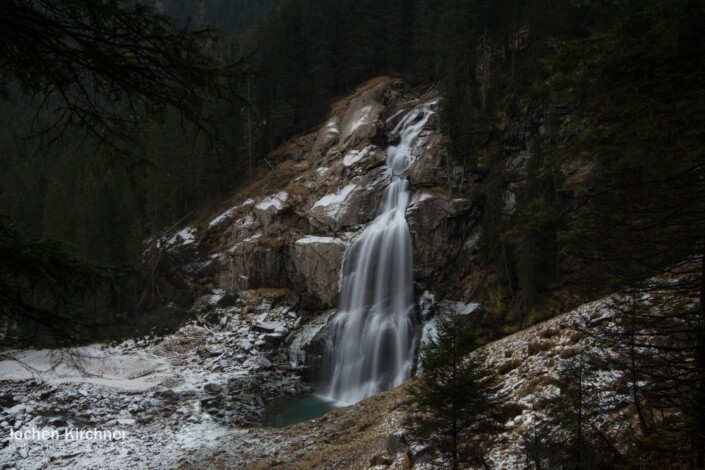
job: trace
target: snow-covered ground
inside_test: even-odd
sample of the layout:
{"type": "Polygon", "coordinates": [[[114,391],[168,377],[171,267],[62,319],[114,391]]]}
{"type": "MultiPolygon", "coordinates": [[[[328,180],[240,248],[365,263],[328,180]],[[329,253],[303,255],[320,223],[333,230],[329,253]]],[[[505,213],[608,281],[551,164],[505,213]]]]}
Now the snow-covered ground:
{"type": "MultiPolygon", "coordinates": [[[[221,455],[230,468],[242,468],[248,463],[277,456],[283,445],[308,453],[314,431],[303,433],[263,428],[257,425],[269,399],[307,392],[309,387],[300,381],[297,369],[304,360],[304,348],[325,326],[333,311],[306,320],[298,315],[295,302],[280,298],[274,301],[254,291],[243,293],[234,307],[217,307],[224,293],[216,289],[199,303],[210,306],[200,317],[168,336],[125,341],[119,344],[94,344],[69,351],[35,350],[15,351],[12,359],[0,361],[0,446],[0,467],[23,469],[56,468],[86,469],[101,468],[200,468],[214,456],[221,455]]],[[[423,295],[429,309],[434,302],[432,293],[423,295]]]]}
{"type": "Polygon", "coordinates": [[[254,308],[214,309],[208,323],[203,317],[162,338],[133,340],[114,345],[93,345],[62,352],[47,350],[15,351],[12,359],[0,361],[0,445],[0,467],[23,469],[52,468],[172,468],[189,465],[190,454],[216,452],[221,439],[228,440],[231,449],[238,441],[252,458],[269,453],[264,430],[245,429],[261,419],[266,401],[276,397],[301,393],[308,390],[289,363],[289,352],[282,340],[302,322],[290,305],[272,306],[270,301],[263,300],[254,308]]]}

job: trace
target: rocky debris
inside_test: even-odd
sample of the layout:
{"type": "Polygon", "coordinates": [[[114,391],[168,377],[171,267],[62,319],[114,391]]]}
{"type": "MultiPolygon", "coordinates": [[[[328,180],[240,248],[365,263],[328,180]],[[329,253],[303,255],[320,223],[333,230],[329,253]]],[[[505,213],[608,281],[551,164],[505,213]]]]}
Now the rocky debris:
{"type": "Polygon", "coordinates": [[[212,357],[216,357],[222,355],[224,351],[216,346],[212,346],[208,347],[201,347],[197,349],[197,355],[203,359],[212,357]]]}
{"type": "MultiPolygon", "coordinates": [[[[3,379],[0,383],[0,403],[4,406],[0,416],[0,462],[23,450],[26,468],[34,468],[46,454],[64,460],[63,466],[100,466],[86,463],[88,457],[72,448],[57,448],[51,452],[8,439],[9,432],[35,429],[92,428],[124,430],[132,437],[129,443],[123,443],[135,454],[119,456],[125,467],[155,465],[155,446],[171,445],[173,454],[181,452],[172,439],[182,439],[189,428],[202,425],[219,435],[228,433],[232,426],[252,426],[258,423],[268,402],[275,398],[300,394],[310,390],[290,364],[288,346],[284,341],[289,333],[300,329],[299,299],[289,291],[279,290],[242,292],[230,309],[215,307],[169,336],[147,340],[129,341],[114,345],[98,345],[77,349],[77,353],[86,357],[83,372],[75,371],[68,376],[65,368],[56,369],[60,374],[35,372],[40,380],[32,380],[33,374],[8,360],[0,362],[3,379]],[[159,436],[144,437],[149,432],[159,436]]],[[[22,358],[43,371],[44,351],[26,353],[22,358]]],[[[113,452],[101,444],[96,447],[96,455],[113,452]]],[[[201,445],[194,436],[193,447],[201,445]]]]}
{"type": "Polygon", "coordinates": [[[389,435],[387,439],[386,448],[387,452],[391,454],[404,453],[406,446],[406,440],[404,436],[404,432],[402,430],[398,430],[389,435]]]}
{"type": "MultiPolygon", "coordinates": [[[[444,463],[427,443],[410,441],[404,431],[403,423],[409,409],[406,387],[408,383],[395,389],[370,398],[352,406],[335,410],[319,418],[287,428],[267,430],[270,440],[277,442],[279,452],[275,460],[284,468],[300,469],[357,468],[430,469],[443,467],[444,463]]],[[[487,461],[491,468],[508,469],[521,468],[524,461],[520,441],[521,431],[530,428],[540,417],[540,398],[554,396],[558,391],[553,381],[564,355],[569,358],[580,348],[588,350],[596,347],[588,335],[581,334],[576,328],[598,321],[604,326],[613,320],[605,302],[597,301],[483,347],[489,367],[495,367],[502,382],[502,392],[517,414],[507,421],[505,433],[488,453],[487,461]]],[[[223,466],[233,465],[235,461],[225,443],[226,451],[219,455],[200,453],[195,462],[216,462],[223,466]]],[[[472,315],[476,305],[456,302],[444,302],[445,308],[453,308],[472,315]]],[[[274,459],[270,456],[263,456],[252,462],[252,468],[270,468],[274,459]]],[[[613,372],[603,370],[606,384],[616,379],[613,372]]],[[[634,419],[627,413],[613,421],[622,424],[625,419],[634,419]]],[[[430,303],[430,294],[424,296],[424,303],[430,303]]]]}
{"type": "Polygon", "coordinates": [[[286,322],[282,321],[256,321],[252,326],[252,330],[268,333],[279,333],[284,334],[288,333],[286,326],[286,322]]]}

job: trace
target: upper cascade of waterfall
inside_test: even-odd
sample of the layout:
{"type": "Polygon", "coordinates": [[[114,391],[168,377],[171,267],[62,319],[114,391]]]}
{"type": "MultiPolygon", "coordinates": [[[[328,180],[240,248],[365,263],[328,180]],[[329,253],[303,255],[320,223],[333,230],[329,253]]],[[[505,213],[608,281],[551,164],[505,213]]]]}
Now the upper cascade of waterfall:
{"type": "Polygon", "coordinates": [[[405,174],[413,164],[415,145],[430,116],[436,112],[437,100],[416,106],[406,113],[391,132],[399,136],[399,144],[386,148],[387,164],[392,172],[392,178],[381,199],[376,217],[350,245],[346,253],[341,277],[341,296],[339,312],[331,323],[326,359],[328,381],[323,393],[342,404],[350,404],[399,385],[408,379],[412,373],[417,320],[414,305],[412,266],[413,262],[412,242],[405,214],[412,194],[405,174]]]}
{"type": "Polygon", "coordinates": [[[433,101],[419,105],[407,113],[391,131],[391,135],[399,135],[399,143],[395,146],[389,146],[386,150],[388,156],[387,163],[394,175],[403,175],[411,166],[413,162],[413,147],[419,134],[423,129],[431,115],[434,114],[439,100],[433,100],[433,101]]]}

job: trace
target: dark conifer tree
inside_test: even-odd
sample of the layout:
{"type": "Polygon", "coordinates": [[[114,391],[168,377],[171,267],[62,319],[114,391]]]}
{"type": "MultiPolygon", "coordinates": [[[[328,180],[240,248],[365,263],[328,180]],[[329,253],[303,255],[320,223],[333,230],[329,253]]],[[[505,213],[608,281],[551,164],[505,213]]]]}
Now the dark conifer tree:
{"type": "MultiPolygon", "coordinates": [[[[629,290],[629,302],[614,301],[620,323],[637,348],[624,351],[624,368],[631,372],[635,386],[634,403],[647,418],[656,409],[677,419],[641,420],[644,433],[670,437],[654,445],[652,449],[675,453],[690,450],[695,468],[705,468],[705,237],[705,152],[701,143],[705,138],[705,111],[701,84],[705,79],[705,67],[700,59],[705,52],[700,25],[705,19],[705,5],[697,1],[672,2],[653,0],[643,1],[584,2],[607,10],[604,20],[588,39],[560,42],[554,62],[555,84],[583,90],[569,146],[588,150],[580,157],[582,166],[591,170],[578,191],[583,195],[569,217],[569,230],[562,235],[566,252],[594,268],[587,289],[602,285],[629,290]]],[[[624,350],[621,334],[603,335],[603,339],[618,350],[624,350]]]]}
{"type": "Polygon", "coordinates": [[[420,358],[421,371],[417,382],[409,388],[409,395],[418,410],[408,420],[409,431],[415,439],[431,443],[432,447],[446,459],[454,470],[458,469],[463,462],[485,464],[485,451],[495,435],[502,429],[503,417],[501,402],[496,385],[496,375],[485,365],[485,359],[479,351],[469,355],[478,344],[467,320],[453,310],[440,316],[437,321],[437,332],[421,347],[420,358]]]}

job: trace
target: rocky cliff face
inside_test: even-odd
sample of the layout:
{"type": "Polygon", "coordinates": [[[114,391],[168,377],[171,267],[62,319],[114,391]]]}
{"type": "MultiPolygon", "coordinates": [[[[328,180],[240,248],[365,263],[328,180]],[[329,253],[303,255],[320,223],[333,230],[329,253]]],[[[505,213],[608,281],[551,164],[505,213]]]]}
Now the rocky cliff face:
{"type": "MultiPolygon", "coordinates": [[[[390,133],[405,111],[422,101],[432,99],[433,93],[410,90],[401,81],[383,77],[371,81],[359,88],[353,95],[335,103],[325,123],[312,133],[298,137],[276,149],[267,159],[275,165],[233,200],[229,209],[188,230],[190,236],[188,250],[197,250],[201,269],[192,269],[188,276],[194,283],[234,293],[257,288],[289,288],[300,292],[310,310],[320,310],[337,306],[338,297],[338,279],[347,244],[375,215],[381,195],[391,178],[391,172],[385,165],[385,147],[399,137],[390,133]]],[[[430,120],[413,155],[415,162],[409,177],[414,195],[407,212],[414,244],[414,276],[421,289],[433,290],[446,279],[448,267],[455,258],[472,256],[479,233],[472,199],[454,197],[459,181],[447,167],[444,155],[444,141],[435,118],[430,120]]],[[[183,241],[175,240],[169,248],[173,254],[184,250],[183,241]]]]}
{"type": "MultiPolygon", "coordinates": [[[[393,130],[407,112],[419,104],[440,98],[434,92],[411,89],[399,80],[381,76],[363,85],[351,95],[333,104],[330,114],[319,128],[283,144],[266,158],[270,168],[260,168],[255,181],[232,197],[222,211],[201,216],[200,222],[184,228],[170,239],[162,241],[162,271],[179,280],[179,287],[194,292],[195,304],[180,307],[211,310],[218,316],[241,317],[260,305],[247,305],[246,298],[263,297],[283,289],[298,296],[292,313],[301,319],[276,338],[254,329],[251,333],[255,351],[271,360],[275,367],[285,371],[294,366],[307,380],[314,382],[321,367],[331,310],[339,306],[340,274],[347,249],[351,242],[375,217],[382,195],[392,178],[392,172],[386,164],[388,146],[398,144],[400,137],[393,130]]],[[[458,194],[473,194],[462,169],[451,167],[444,153],[444,139],[439,129],[437,115],[432,115],[417,138],[411,156],[413,163],[406,172],[413,192],[406,213],[413,243],[415,293],[419,298],[419,311],[425,318],[429,310],[428,299],[469,302],[468,293],[454,287],[471,268],[477,253],[480,213],[473,197],[458,194]]],[[[258,321],[280,321],[277,312],[270,312],[258,321]]],[[[270,296],[269,302],[276,303],[278,298],[270,296]]]]}

